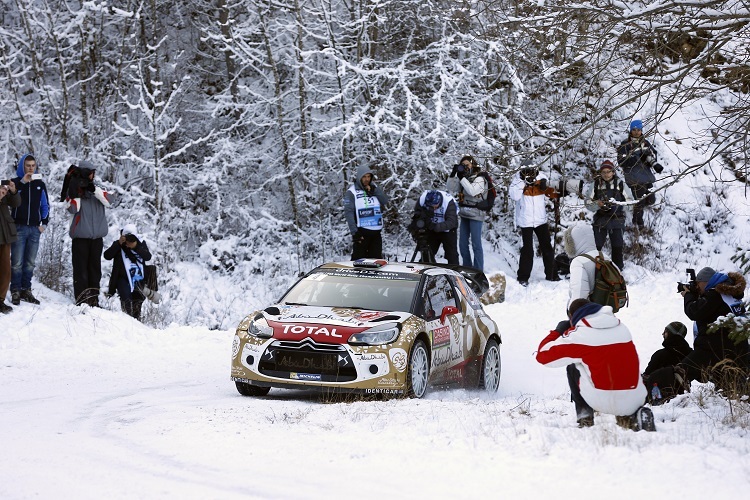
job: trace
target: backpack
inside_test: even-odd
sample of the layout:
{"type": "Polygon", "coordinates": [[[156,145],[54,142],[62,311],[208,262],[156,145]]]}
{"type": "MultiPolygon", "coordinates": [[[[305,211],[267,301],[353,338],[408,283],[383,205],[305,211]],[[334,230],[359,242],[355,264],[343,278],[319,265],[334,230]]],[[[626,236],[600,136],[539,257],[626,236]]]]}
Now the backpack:
{"type": "Polygon", "coordinates": [[[619,269],[610,261],[605,259],[603,254],[600,251],[598,256],[594,258],[586,254],[580,255],[596,263],[595,281],[594,287],[588,298],[592,302],[602,305],[610,305],[615,313],[629,302],[626,283],[619,269]]]}
{"type": "Polygon", "coordinates": [[[490,213],[494,205],[495,200],[497,196],[497,191],[495,187],[494,183],[490,175],[486,171],[482,171],[476,174],[484,178],[487,184],[487,194],[486,199],[482,200],[476,204],[476,208],[490,213]]]}

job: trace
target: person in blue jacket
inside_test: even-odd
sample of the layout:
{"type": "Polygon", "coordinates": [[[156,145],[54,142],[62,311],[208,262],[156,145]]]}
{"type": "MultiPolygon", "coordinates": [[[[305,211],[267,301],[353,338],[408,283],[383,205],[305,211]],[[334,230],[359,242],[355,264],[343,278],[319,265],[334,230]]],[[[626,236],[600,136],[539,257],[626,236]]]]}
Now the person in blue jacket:
{"type": "Polygon", "coordinates": [[[11,246],[11,281],[10,288],[12,305],[19,305],[21,301],[36,304],[40,302],[32,295],[31,282],[35,266],[41,235],[45,230],[49,221],[50,208],[49,199],[46,186],[37,173],[38,165],[35,157],[30,154],[25,154],[20,158],[17,168],[17,177],[13,179],[21,198],[21,204],[13,209],[11,214],[15,222],[18,238],[11,246]]]}

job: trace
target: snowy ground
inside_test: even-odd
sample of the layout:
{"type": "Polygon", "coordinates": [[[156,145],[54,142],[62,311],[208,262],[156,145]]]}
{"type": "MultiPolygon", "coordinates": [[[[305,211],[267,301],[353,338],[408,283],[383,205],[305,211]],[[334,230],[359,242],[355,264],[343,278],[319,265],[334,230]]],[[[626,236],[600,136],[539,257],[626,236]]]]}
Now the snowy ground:
{"type": "MultiPolygon", "coordinates": [[[[615,425],[614,417],[601,415],[592,429],[577,429],[563,370],[539,367],[531,356],[543,335],[559,321],[567,298],[567,282],[551,283],[537,280],[542,270],[535,269],[536,280],[525,290],[509,279],[506,302],[487,308],[503,331],[501,391],[494,395],[462,390],[431,392],[425,400],[358,401],[326,402],[301,392],[273,390],[267,398],[241,398],[228,378],[233,331],[212,331],[199,327],[176,326],[154,331],[118,312],[75,308],[66,297],[37,286],[43,306],[22,305],[0,321],[0,498],[337,498],[475,497],[534,498],[553,495],[562,498],[706,498],[744,498],[750,485],[750,415],[711,394],[706,386],[694,384],[692,393],[655,409],[658,433],[624,431],[615,425]]],[[[660,332],[670,320],[686,321],[674,283],[681,275],[654,276],[636,267],[628,270],[632,304],[618,315],[632,330],[644,367],[661,340],[660,332]]]]}

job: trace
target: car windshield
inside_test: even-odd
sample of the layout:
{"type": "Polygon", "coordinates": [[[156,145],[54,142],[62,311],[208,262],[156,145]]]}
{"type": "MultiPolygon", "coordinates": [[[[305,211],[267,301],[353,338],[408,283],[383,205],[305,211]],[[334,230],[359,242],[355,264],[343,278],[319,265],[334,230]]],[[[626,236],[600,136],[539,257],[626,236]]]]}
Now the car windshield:
{"type": "Polygon", "coordinates": [[[410,312],[413,297],[419,281],[419,276],[410,275],[406,278],[389,279],[381,277],[375,278],[371,275],[340,275],[346,271],[338,270],[325,270],[308,276],[299,281],[282,299],[282,303],[316,306],[365,309],[390,312],[395,311],[410,312]]]}

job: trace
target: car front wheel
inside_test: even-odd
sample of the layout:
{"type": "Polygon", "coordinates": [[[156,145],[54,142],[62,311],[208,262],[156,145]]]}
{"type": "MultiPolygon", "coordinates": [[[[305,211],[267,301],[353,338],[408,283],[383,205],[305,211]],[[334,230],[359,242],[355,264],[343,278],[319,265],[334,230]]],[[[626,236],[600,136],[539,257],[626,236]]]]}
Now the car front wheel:
{"type": "Polygon", "coordinates": [[[421,340],[417,340],[414,344],[411,351],[408,368],[407,377],[407,393],[409,398],[422,398],[426,392],[430,369],[428,352],[425,343],[421,340]]]}
{"type": "Polygon", "coordinates": [[[501,365],[499,345],[495,339],[489,339],[485,349],[480,378],[479,387],[489,392],[496,392],[499,387],[501,371],[501,365]]]}
{"type": "Polygon", "coordinates": [[[235,382],[237,390],[241,395],[246,396],[264,396],[268,394],[271,388],[267,387],[263,387],[257,386],[242,382],[237,381],[235,382]]]}

